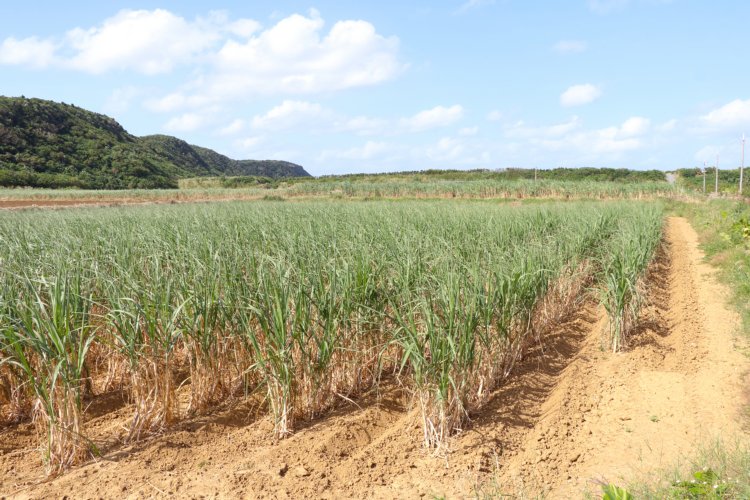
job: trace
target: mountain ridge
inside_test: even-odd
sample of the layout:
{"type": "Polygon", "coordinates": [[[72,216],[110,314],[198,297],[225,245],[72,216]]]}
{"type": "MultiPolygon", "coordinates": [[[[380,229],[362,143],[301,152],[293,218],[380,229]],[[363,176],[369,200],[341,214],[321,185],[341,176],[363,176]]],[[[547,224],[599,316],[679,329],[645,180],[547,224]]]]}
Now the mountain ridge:
{"type": "Polygon", "coordinates": [[[90,189],[176,188],[178,179],[190,177],[252,175],[276,178],[310,176],[301,165],[279,160],[236,160],[204,147],[192,145],[176,137],[158,134],[139,137],[131,134],[113,118],[69,104],[34,98],[0,96],[0,186],[20,186],[56,188],[71,187],[90,189]]]}

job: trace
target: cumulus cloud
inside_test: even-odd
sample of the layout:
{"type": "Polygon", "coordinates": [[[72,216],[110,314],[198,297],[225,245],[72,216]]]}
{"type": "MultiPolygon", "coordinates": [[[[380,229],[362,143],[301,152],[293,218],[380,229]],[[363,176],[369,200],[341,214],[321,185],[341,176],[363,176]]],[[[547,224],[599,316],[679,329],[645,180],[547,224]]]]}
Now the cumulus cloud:
{"type": "Polygon", "coordinates": [[[560,40],[553,46],[553,50],[561,54],[568,54],[579,53],[584,52],[587,48],[587,43],[583,41],[577,40],[560,40]]]}
{"type": "Polygon", "coordinates": [[[572,107],[584,105],[592,102],[599,98],[602,94],[601,90],[596,86],[592,84],[581,84],[577,85],[573,85],[561,94],[560,99],[560,104],[565,107],[572,107]]]}
{"type": "Polygon", "coordinates": [[[560,152],[568,151],[586,158],[598,158],[602,156],[606,157],[641,148],[647,143],[645,135],[651,130],[651,123],[649,119],[641,117],[631,117],[625,120],[622,124],[598,129],[585,129],[579,117],[573,116],[568,121],[548,126],[530,126],[521,121],[505,126],[505,136],[522,144],[526,144],[551,151],[560,152]]]}
{"type": "Polygon", "coordinates": [[[415,132],[451,125],[462,118],[463,114],[463,107],[459,105],[454,105],[449,107],[441,106],[437,106],[431,109],[422,111],[410,117],[401,119],[400,123],[403,128],[415,132]]]}
{"type": "Polygon", "coordinates": [[[449,137],[442,137],[433,147],[428,147],[425,151],[426,157],[431,160],[438,161],[451,161],[456,160],[461,157],[465,150],[465,147],[462,141],[458,139],[449,137]]]}
{"type": "Polygon", "coordinates": [[[573,115],[568,121],[550,126],[529,126],[523,121],[519,121],[505,127],[505,135],[510,138],[517,139],[525,139],[545,137],[558,137],[566,134],[578,129],[581,125],[581,121],[579,117],[573,115]]]}
{"type": "Polygon", "coordinates": [[[340,131],[347,131],[356,133],[362,135],[370,135],[382,133],[388,128],[388,120],[364,116],[357,116],[350,118],[342,118],[337,121],[336,129],[340,131]]]}
{"type": "Polygon", "coordinates": [[[750,99],[746,100],[737,99],[711,111],[702,117],[701,121],[706,125],[713,128],[729,128],[750,125],[750,99]]]}
{"type": "Polygon", "coordinates": [[[150,10],[123,10],[94,27],[73,29],[56,38],[5,38],[0,45],[0,64],[27,65],[41,68],[55,66],[96,74],[118,70],[139,72],[148,75],[167,73],[182,65],[193,64],[195,77],[180,89],[150,103],[152,110],[172,111],[242,98],[255,94],[300,93],[316,93],[377,84],[392,79],[405,69],[398,56],[399,39],[380,35],[371,23],[363,20],[344,20],[336,22],[326,32],[324,19],[313,9],[307,15],[293,14],[264,29],[259,22],[251,19],[230,19],[225,13],[217,12],[190,20],[164,9],[150,10]]]}
{"type": "Polygon", "coordinates": [[[641,117],[631,117],[622,124],[620,128],[620,134],[626,137],[630,137],[642,135],[648,131],[651,123],[649,119],[641,117]]]}
{"type": "Polygon", "coordinates": [[[644,145],[643,135],[647,132],[650,126],[650,120],[640,117],[631,117],[624,121],[621,125],[591,130],[583,130],[568,134],[563,134],[560,138],[541,139],[540,144],[551,150],[576,150],[582,153],[608,155],[639,149],[644,145]]]}
{"type": "Polygon", "coordinates": [[[101,26],[85,29],[77,28],[68,32],[66,36],[66,43],[75,53],[66,63],[70,67],[91,73],[104,73],[111,70],[131,70],[150,75],[169,72],[176,66],[190,61],[219,40],[219,30],[210,21],[198,20],[191,22],[166,10],[157,9],[152,11],[142,10],[124,10],[104,21],[101,26]]]}
{"type": "Polygon", "coordinates": [[[270,28],[242,41],[228,40],[215,55],[210,73],[190,83],[181,93],[186,103],[200,104],[205,101],[234,99],[254,94],[294,94],[317,93],[378,84],[394,78],[405,68],[398,60],[399,40],[394,37],[385,37],[377,33],[373,24],[360,20],[337,21],[326,34],[323,29],[325,22],[314,9],[308,16],[295,14],[281,20],[270,28]]]}
{"type": "Polygon", "coordinates": [[[674,119],[670,119],[670,120],[660,124],[656,127],[656,130],[660,132],[670,132],[676,128],[678,124],[678,120],[674,119]]]}
{"type": "Polygon", "coordinates": [[[278,131],[293,128],[297,126],[323,119],[324,120],[329,119],[332,113],[326,110],[319,104],[302,101],[284,100],[281,104],[273,108],[264,114],[255,116],[252,121],[253,128],[257,129],[278,131]]]}
{"type": "Polygon", "coordinates": [[[197,113],[185,113],[171,119],[163,126],[166,130],[174,132],[188,132],[193,131],[201,127],[205,121],[204,117],[197,113]]]}
{"type": "MultiPolygon", "coordinates": [[[[348,116],[314,102],[287,99],[264,113],[258,114],[248,122],[236,120],[222,129],[220,133],[229,134],[238,132],[249,125],[255,130],[267,132],[277,132],[295,129],[303,129],[315,132],[348,132],[360,135],[384,135],[389,136],[417,132],[448,126],[456,122],[463,114],[463,109],[459,104],[449,107],[439,106],[419,112],[411,116],[398,118],[385,118],[366,116],[348,116]]],[[[473,135],[477,133],[478,127],[461,129],[460,135],[473,135]]]]}
{"type": "Polygon", "coordinates": [[[246,125],[246,121],[240,118],[237,118],[225,126],[219,129],[218,132],[219,135],[235,135],[239,133],[245,129],[246,125]]]}
{"type": "Polygon", "coordinates": [[[37,37],[31,37],[23,39],[17,39],[13,37],[8,37],[0,45],[0,64],[11,65],[23,65],[35,68],[43,68],[48,66],[54,61],[57,46],[53,41],[41,39],[37,37]]]}
{"type": "Polygon", "coordinates": [[[252,136],[236,140],[234,145],[245,152],[252,151],[256,150],[258,146],[265,142],[265,138],[261,136],[252,136]]]}

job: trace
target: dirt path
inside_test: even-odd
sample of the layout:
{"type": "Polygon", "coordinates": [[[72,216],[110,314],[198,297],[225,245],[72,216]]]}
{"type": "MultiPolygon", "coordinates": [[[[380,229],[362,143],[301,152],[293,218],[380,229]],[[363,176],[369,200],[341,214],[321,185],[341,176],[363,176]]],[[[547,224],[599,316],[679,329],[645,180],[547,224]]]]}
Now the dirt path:
{"type": "Polygon", "coordinates": [[[130,410],[117,395],[103,396],[86,426],[104,451],[104,459],[77,468],[53,480],[43,481],[30,424],[0,431],[0,497],[39,498],[68,495],[80,498],[119,497],[361,498],[470,497],[481,490],[512,494],[547,491],[551,497],[576,498],[598,478],[619,482],[621,477],[669,464],[707,435],[740,433],[740,414],[745,400],[742,383],[749,361],[735,350],[732,337],[739,320],[723,306],[725,293],[702,258],[695,232],[684,219],[671,218],[667,226],[667,258],[654,273],[654,301],[629,351],[615,355],[599,350],[600,333],[606,324],[602,311],[588,302],[544,340],[543,348],[537,347],[479,415],[472,415],[472,426],[453,440],[451,453],[442,458],[425,453],[419,446],[421,432],[415,411],[404,407],[404,396],[394,383],[318,421],[309,424],[281,443],[270,440],[271,424],[252,400],[229,404],[209,416],[189,419],[167,434],[126,447],[111,438],[122,432],[130,410]]]}
{"type": "Polygon", "coordinates": [[[746,402],[743,380],[748,369],[748,359],[735,349],[734,339],[739,323],[737,315],[726,308],[726,290],[716,282],[713,269],[703,262],[697,235],[685,218],[669,218],[666,227],[666,259],[662,259],[651,278],[653,304],[645,311],[643,327],[634,337],[631,348],[627,352],[615,355],[601,352],[597,336],[592,332],[581,351],[566,369],[543,406],[543,416],[525,438],[524,451],[507,462],[503,474],[504,479],[521,478],[534,489],[549,490],[552,498],[574,496],[588,487],[594,489],[596,480],[622,483],[653,470],[673,466],[681,456],[689,458],[694,444],[708,444],[713,437],[732,438],[740,433],[743,409],[746,402]]]}

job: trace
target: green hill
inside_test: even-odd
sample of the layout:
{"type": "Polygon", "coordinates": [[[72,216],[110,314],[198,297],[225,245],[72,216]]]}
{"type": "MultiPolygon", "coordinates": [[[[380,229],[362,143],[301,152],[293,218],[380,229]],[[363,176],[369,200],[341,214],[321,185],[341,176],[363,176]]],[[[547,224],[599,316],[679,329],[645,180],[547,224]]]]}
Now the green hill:
{"type": "Polygon", "coordinates": [[[272,160],[234,160],[209,149],[193,146],[175,137],[160,135],[137,137],[130,134],[112,118],[71,105],[38,99],[0,97],[0,186],[73,187],[89,189],[162,188],[177,187],[177,179],[204,176],[253,175],[277,178],[310,176],[301,166],[288,162],[272,160]]]}

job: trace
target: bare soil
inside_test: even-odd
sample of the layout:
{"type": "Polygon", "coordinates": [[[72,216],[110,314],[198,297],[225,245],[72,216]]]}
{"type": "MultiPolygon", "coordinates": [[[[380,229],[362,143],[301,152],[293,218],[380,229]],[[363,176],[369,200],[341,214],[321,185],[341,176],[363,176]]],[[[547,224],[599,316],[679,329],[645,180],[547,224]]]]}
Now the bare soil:
{"type": "Polygon", "coordinates": [[[665,249],[649,278],[651,302],[642,315],[642,325],[625,352],[614,354],[602,351],[599,344],[607,321],[602,309],[587,301],[530,353],[481,413],[472,417],[472,425],[453,439],[450,453],[436,456],[420,448],[421,431],[417,413],[403,402],[409,400],[394,381],[355,402],[345,402],[332,414],[305,425],[284,441],[270,439],[272,425],[257,399],[249,398],[227,403],[208,416],[189,418],[169,432],[131,445],[121,444],[130,410],[120,393],[105,394],[93,400],[87,412],[87,427],[104,456],[55,478],[45,478],[31,425],[23,424],[0,430],[0,496],[23,498],[73,497],[78,498],[210,497],[229,498],[361,498],[472,497],[481,492],[514,494],[547,492],[552,498],[574,498],[597,488],[597,481],[618,482],[656,468],[670,465],[711,436],[742,436],[742,415],[747,401],[743,383],[750,364],[737,348],[738,316],[726,308],[726,290],[716,281],[713,270],[703,262],[696,233],[683,218],[668,219],[665,249]]]}

